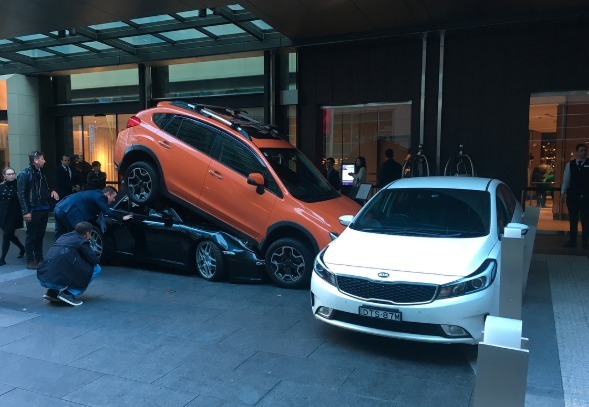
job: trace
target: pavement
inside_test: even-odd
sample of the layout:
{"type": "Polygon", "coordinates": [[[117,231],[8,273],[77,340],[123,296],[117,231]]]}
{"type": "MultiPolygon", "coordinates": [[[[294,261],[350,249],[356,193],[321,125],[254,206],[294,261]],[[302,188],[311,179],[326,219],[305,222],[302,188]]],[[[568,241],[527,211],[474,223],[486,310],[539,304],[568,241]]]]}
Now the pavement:
{"type": "MultiPolygon", "coordinates": [[[[363,335],[335,328],[317,321],[311,313],[308,290],[286,290],[267,284],[210,283],[193,275],[139,265],[116,263],[104,266],[102,273],[79,298],[85,303],[77,308],[42,300],[43,289],[37,282],[35,272],[25,269],[23,259],[16,259],[17,249],[12,247],[5,266],[0,267],[0,406],[298,406],[453,406],[472,406],[476,374],[477,346],[424,344],[363,335]]],[[[589,260],[586,255],[547,254],[536,251],[533,256],[523,308],[524,336],[529,338],[530,355],[525,406],[589,406],[586,367],[589,363],[589,333],[588,316],[589,260]]],[[[48,233],[44,249],[49,247],[52,234],[48,233]]]]}

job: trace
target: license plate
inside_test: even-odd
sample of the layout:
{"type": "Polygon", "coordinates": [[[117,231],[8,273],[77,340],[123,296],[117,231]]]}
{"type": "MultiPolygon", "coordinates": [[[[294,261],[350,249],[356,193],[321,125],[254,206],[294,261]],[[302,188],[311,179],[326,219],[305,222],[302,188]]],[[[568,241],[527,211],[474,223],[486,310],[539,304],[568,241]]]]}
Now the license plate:
{"type": "Polygon", "coordinates": [[[394,311],[381,309],[364,307],[360,306],[359,309],[359,315],[369,317],[388,320],[395,321],[401,321],[402,313],[398,311],[394,311]]]}

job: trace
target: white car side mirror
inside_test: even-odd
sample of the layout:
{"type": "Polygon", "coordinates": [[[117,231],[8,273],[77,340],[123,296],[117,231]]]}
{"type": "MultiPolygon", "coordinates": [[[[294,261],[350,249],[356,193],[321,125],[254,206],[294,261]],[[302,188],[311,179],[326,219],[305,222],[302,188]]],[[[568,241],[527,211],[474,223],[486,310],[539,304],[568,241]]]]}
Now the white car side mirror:
{"type": "Polygon", "coordinates": [[[510,229],[519,230],[520,234],[520,236],[507,236],[507,234],[504,234],[508,237],[520,237],[526,235],[529,229],[527,225],[519,223],[508,223],[505,227],[505,229],[510,229]]]}
{"type": "Polygon", "coordinates": [[[347,227],[352,221],[354,217],[353,215],[343,215],[339,217],[339,221],[342,225],[347,227]]]}

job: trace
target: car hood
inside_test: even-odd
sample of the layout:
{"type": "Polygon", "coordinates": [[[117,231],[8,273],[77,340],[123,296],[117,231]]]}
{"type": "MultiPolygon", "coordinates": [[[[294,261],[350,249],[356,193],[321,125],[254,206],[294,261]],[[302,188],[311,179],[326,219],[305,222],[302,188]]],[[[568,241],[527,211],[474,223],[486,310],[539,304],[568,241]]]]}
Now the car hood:
{"type": "Polygon", "coordinates": [[[471,274],[488,258],[497,240],[489,236],[474,238],[447,238],[388,235],[361,232],[348,228],[340,237],[330,244],[323,257],[325,263],[334,273],[372,278],[377,280],[404,281],[443,284],[471,274]]]}
{"type": "Polygon", "coordinates": [[[356,215],[361,208],[359,204],[347,197],[340,195],[339,197],[323,201],[303,204],[307,212],[312,216],[321,222],[326,225],[326,229],[333,232],[340,233],[346,228],[339,223],[339,217],[345,215],[356,215]]]}

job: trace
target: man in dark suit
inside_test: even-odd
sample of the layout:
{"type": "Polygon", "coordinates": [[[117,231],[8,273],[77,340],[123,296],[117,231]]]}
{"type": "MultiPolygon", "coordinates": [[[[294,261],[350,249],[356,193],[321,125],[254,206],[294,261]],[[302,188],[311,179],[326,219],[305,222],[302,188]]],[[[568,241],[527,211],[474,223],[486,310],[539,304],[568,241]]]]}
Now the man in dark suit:
{"type": "Polygon", "coordinates": [[[61,235],[74,230],[76,224],[83,221],[91,221],[102,212],[118,220],[128,220],[132,218],[132,214],[122,215],[108,206],[116,199],[117,194],[117,190],[111,186],[107,186],[102,190],[89,190],[76,193],[59,202],[56,206],[54,211],[55,225],[55,242],[61,235]]]}
{"type": "Polygon", "coordinates": [[[564,202],[565,198],[569,214],[570,229],[568,242],[564,244],[564,247],[576,248],[578,229],[578,221],[581,220],[582,234],[582,245],[583,249],[589,249],[589,161],[587,158],[587,145],[581,143],[576,146],[576,158],[568,162],[565,166],[563,173],[563,179],[561,189],[561,201],[564,202]]]}
{"type": "Polygon", "coordinates": [[[54,180],[55,188],[61,200],[63,199],[68,195],[77,190],[75,176],[75,174],[70,167],[70,157],[66,155],[62,155],[61,164],[56,167],[54,174],[54,180]]]}
{"type": "Polygon", "coordinates": [[[341,181],[340,176],[338,171],[334,169],[335,159],[332,157],[327,158],[325,163],[326,167],[325,177],[333,188],[338,191],[340,190],[341,186],[341,181]]]}
{"type": "Polygon", "coordinates": [[[378,174],[378,188],[382,188],[386,186],[393,181],[401,178],[402,174],[402,166],[393,159],[393,150],[388,148],[385,152],[385,156],[388,158],[383,163],[378,174]]]}

